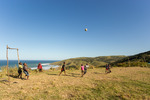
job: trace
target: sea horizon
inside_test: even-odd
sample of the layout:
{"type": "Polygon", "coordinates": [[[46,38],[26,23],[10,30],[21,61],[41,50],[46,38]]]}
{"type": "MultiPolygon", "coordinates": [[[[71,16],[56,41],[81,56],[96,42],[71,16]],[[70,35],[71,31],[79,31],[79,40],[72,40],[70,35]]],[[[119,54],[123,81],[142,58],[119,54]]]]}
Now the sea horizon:
{"type": "MultiPolygon", "coordinates": [[[[51,67],[55,68],[60,66],[56,65],[50,65],[50,63],[56,62],[61,60],[20,60],[21,63],[27,63],[27,66],[32,69],[37,69],[38,64],[41,63],[43,67],[43,69],[47,70],[48,69],[52,68],[51,67]]],[[[8,61],[9,63],[9,67],[16,67],[14,66],[18,67],[18,60],[10,60],[8,61]]],[[[7,60],[0,60],[0,70],[1,68],[2,67],[8,66],[7,65],[7,60]]]]}

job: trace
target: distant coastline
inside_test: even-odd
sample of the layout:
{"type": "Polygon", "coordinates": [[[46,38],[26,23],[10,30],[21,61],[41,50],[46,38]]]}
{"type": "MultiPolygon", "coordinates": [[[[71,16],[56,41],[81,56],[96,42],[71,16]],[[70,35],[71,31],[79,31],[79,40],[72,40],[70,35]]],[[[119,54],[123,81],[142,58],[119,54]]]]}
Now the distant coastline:
{"type": "MultiPolygon", "coordinates": [[[[39,62],[40,63],[41,63],[43,67],[43,69],[47,70],[48,69],[52,67],[60,67],[57,65],[50,65],[50,64],[58,61],[60,60],[20,60],[20,62],[25,63],[27,63],[28,67],[32,69],[36,69],[39,62]]],[[[17,68],[18,64],[18,60],[9,60],[9,67],[15,67],[16,66],[17,68]]],[[[7,60],[0,60],[0,70],[1,68],[2,67],[8,66],[7,65],[7,60]]]]}

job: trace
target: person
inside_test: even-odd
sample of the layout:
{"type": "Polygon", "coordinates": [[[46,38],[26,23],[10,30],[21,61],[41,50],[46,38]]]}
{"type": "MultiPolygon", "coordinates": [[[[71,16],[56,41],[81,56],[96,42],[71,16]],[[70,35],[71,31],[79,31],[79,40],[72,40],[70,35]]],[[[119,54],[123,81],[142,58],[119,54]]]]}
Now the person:
{"type": "Polygon", "coordinates": [[[110,64],[106,64],[106,71],[104,72],[109,73],[111,72],[110,68],[110,64]]]}
{"type": "Polygon", "coordinates": [[[88,73],[87,72],[87,69],[88,65],[87,63],[84,67],[84,74],[88,73]]]}
{"type": "Polygon", "coordinates": [[[109,64],[108,64],[108,68],[109,74],[111,72],[110,67],[111,69],[111,65],[109,64]]]}
{"type": "Polygon", "coordinates": [[[107,73],[108,69],[108,64],[106,64],[106,69],[105,73],[107,73]]]}
{"type": "Polygon", "coordinates": [[[41,63],[39,63],[37,69],[39,69],[39,72],[42,72],[42,67],[41,63]]]}
{"type": "Polygon", "coordinates": [[[61,71],[59,75],[59,77],[64,70],[64,72],[65,76],[66,75],[65,68],[65,61],[62,66],[61,71]]]}
{"type": "Polygon", "coordinates": [[[81,77],[83,77],[84,73],[84,67],[82,63],[81,65],[81,77]]]}
{"type": "Polygon", "coordinates": [[[19,66],[18,71],[18,75],[19,73],[18,78],[20,77],[22,80],[22,71],[23,67],[21,62],[20,61],[18,68],[19,66]]]}
{"type": "Polygon", "coordinates": [[[25,74],[25,79],[27,75],[27,81],[29,79],[29,75],[28,68],[26,63],[22,64],[25,65],[23,67],[23,71],[25,74]]]}

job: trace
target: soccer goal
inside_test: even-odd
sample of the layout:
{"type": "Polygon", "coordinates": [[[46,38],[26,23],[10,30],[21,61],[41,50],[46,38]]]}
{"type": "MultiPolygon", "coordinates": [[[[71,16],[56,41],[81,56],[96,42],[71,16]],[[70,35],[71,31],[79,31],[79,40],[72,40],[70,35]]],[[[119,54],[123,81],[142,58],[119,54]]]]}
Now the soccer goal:
{"type": "Polygon", "coordinates": [[[8,54],[8,50],[17,50],[18,63],[18,67],[19,65],[19,61],[20,63],[19,56],[19,49],[17,48],[12,48],[8,47],[8,46],[7,44],[6,52],[7,64],[7,71],[9,86],[10,84],[10,80],[9,69],[9,65],[8,54]]]}

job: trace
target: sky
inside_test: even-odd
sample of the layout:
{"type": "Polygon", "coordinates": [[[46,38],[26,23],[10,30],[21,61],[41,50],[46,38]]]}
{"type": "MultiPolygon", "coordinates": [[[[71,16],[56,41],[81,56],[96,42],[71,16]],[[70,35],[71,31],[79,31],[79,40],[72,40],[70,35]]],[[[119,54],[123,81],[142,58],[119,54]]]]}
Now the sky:
{"type": "MultiPolygon", "coordinates": [[[[132,55],[148,51],[150,50],[150,5],[150,0],[0,0],[0,59],[6,59],[6,47],[7,45],[12,48],[19,48],[19,56],[21,60],[61,60],[70,58],[81,57],[95,57],[99,56],[122,55],[132,55]],[[83,31],[86,27],[89,31],[83,31]]],[[[9,50],[9,59],[17,59],[17,54],[15,50],[9,50]]]]}

